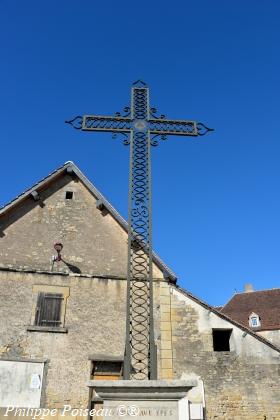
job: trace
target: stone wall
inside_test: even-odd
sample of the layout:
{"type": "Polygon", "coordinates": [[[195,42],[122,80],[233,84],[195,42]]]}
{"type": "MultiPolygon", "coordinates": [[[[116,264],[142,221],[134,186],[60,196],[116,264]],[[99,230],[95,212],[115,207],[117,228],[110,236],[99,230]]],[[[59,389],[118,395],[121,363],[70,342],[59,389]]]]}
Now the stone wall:
{"type": "MultiPolygon", "coordinates": [[[[89,356],[93,354],[104,354],[110,356],[123,356],[125,339],[126,287],[126,281],[73,275],[62,275],[0,271],[0,359],[13,360],[26,360],[33,359],[46,362],[41,403],[43,407],[59,408],[68,403],[74,408],[87,407],[88,403],[88,389],[85,384],[90,378],[90,365],[89,356]],[[57,333],[27,330],[33,322],[34,314],[34,293],[42,286],[46,285],[58,288],[65,287],[69,294],[66,304],[65,327],[69,332],[57,333]]],[[[159,307],[159,288],[156,281],[155,288],[155,307],[159,307]]],[[[158,311],[155,311],[156,318],[155,323],[156,337],[159,337],[159,321],[157,315],[158,311]]]]}
{"type": "MultiPolygon", "coordinates": [[[[50,270],[52,266],[52,255],[57,255],[52,245],[57,241],[62,242],[64,246],[62,253],[63,261],[54,264],[53,270],[67,272],[126,277],[127,273],[127,233],[119,223],[105,210],[101,211],[96,208],[96,199],[77,177],[73,177],[64,173],[61,177],[43,190],[40,194],[41,199],[39,202],[29,198],[10,212],[1,216],[0,221],[1,234],[0,241],[0,267],[6,267],[23,269],[50,270]],[[73,191],[73,199],[66,199],[66,191],[73,191]]],[[[161,272],[154,264],[154,277],[164,278],[161,272]]]]}
{"type": "MultiPolygon", "coordinates": [[[[250,335],[221,318],[186,295],[173,288],[171,288],[171,321],[174,377],[183,379],[196,378],[201,380],[205,394],[207,420],[217,419],[236,420],[280,420],[280,375],[279,352],[270,348],[250,335]],[[231,352],[219,352],[213,351],[212,328],[226,328],[233,329],[230,342],[231,352]]],[[[196,393],[189,396],[195,402],[203,402],[203,395],[196,393]]]]}
{"type": "MultiPolygon", "coordinates": [[[[89,355],[96,353],[119,356],[124,353],[126,281],[73,275],[10,272],[0,271],[0,358],[15,360],[27,359],[45,360],[46,367],[42,395],[42,407],[60,408],[69,403],[74,408],[86,408],[88,403],[88,390],[85,384],[90,375],[90,366],[89,355]],[[69,288],[69,296],[67,300],[65,325],[68,329],[68,333],[54,333],[27,331],[32,321],[32,311],[34,286],[49,285],[69,288]]],[[[217,419],[236,420],[279,419],[280,407],[279,374],[279,353],[209,310],[187,295],[165,282],[157,281],[155,285],[155,317],[159,378],[170,379],[197,379],[200,385],[187,396],[194,403],[206,403],[207,420],[217,419]],[[213,352],[212,328],[232,328],[231,352],[213,352]]]]}
{"type": "Polygon", "coordinates": [[[42,397],[43,406],[57,408],[69,403],[74,407],[87,407],[88,401],[88,390],[85,384],[90,377],[90,363],[88,359],[90,354],[99,353],[114,355],[123,355],[124,349],[125,314],[125,304],[126,282],[93,278],[83,278],[68,276],[4,272],[0,272],[0,294],[1,298],[0,313],[0,357],[13,359],[28,358],[47,360],[45,380],[42,397]],[[32,290],[34,285],[44,284],[60,286],[69,286],[70,294],[67,300],[65,326],[69,333],[54,333],[30,331],[26,330],[31,323],[33,299],[32,290]]]}

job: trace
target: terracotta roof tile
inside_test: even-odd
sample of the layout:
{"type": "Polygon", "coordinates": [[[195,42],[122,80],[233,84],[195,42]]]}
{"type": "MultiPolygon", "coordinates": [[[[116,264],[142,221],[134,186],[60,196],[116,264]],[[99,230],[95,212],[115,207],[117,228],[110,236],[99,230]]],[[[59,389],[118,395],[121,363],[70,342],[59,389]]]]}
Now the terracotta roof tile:
{"type": "Polygon", "coordinates": [[[253,313],[259,315],[261,324],[260,328],[250,328],[255,331],[270,330],[280,329],[280,289],[272,289],[270,290],[238,293],[233,296],[230,300],[220,311],[244,326],[249,327],[249,316],[253,313]]]}

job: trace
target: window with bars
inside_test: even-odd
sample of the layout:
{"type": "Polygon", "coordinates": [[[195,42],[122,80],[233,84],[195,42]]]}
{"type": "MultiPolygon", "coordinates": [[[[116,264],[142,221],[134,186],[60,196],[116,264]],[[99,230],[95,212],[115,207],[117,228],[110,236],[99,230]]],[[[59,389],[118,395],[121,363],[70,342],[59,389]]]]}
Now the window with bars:
{"type": "Polygon", "coordinates": [[[36,310],[35,317],[35,326],[59,327],[61,326],[61,308],[64,297],[63,294],[57,293],[53,293],[39,292],[38,294],[36,310]]]}

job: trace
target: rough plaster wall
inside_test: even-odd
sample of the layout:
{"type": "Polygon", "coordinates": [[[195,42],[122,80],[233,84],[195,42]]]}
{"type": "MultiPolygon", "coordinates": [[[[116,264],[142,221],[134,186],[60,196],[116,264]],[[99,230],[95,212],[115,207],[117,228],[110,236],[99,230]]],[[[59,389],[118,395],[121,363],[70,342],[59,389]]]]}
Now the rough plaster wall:
{"type": "Polygon", "coordinates": [[[0,306],[0,356],[7,358],[48,358],[45,388],[43,392],[44,405],[54,407],[69,403],[76,407],[87,406],[88,392],[85,382],[89,379],[90,369],[89,355],[95,353],[103,353],[113,355],[122,355],[124,350],[125,312],[125,299],[126,285],[125,281],[89,279],[72,277],[0,272],[0,294],[2,302],[0,306]],[[70,287],[70,295],[67,302],[66,317],[65,325],[68,329],[68,333],[55,333],[33,332],[26,331],[31,322],[32,290],[32,284],[43,284],[62,285],[70,287]]]}
{"type": "Polygon", "coordinates": [[[280,347],[280,330],[275,330],[271,331],[261,331],[257,333],[273,343],[274,344],[279,347],[280,347]]]}
{"type": "MultiPolygon", "coordinates": [[[[0,271],[0,358],[24,359],[47,359],[45,377],[42,393],[42,406],[57,408],[61,407],[65,404],[70,404],[74,407],[87,407],[88,401],[88,389],[85,384],[90,375],[90,362],[87,356],[98,353],[120,356],[124,354],[125,332],[125,313],[126,281],[69,276],[7,272],[0,271]],[[27,327],[32,323],[31,317],[33,297],[31,288],[35,284],[65,286],[70,287],[70,295],[67,300],[65,326],[69,333],[56,333],[27,331],[27,327]]],[[[155,323],[156,337],[159,337],[159,324],[157,320],[157,311],[155,311],[156,318],[155,323]]],[[[158,307],[158,285],[155,283],[155,306],[158,307]]]]}
{"type": "Polygon", "coordinates": [[[174,377],[179,378],[199,378],[204,382],[207,419],[246,420],[272,420],[280,419],[280,400],[279,375],[280,371],[279,358],[279,353],[269,348],[255,339],[248,336],[242,337],[242,331],[221,319],[178,291],[173,291],[171,312],[174,377]],[[212,328],[233,328],[233,338],[231,345],[234,350],[227,352],[213,352],[212,341],[212,328]]]}
{"type": "MultiPolygon", "coordinates": [[[[96,199],[78,179],[67,174],[62,176],[40,194],[43,202],[35,202],[31,197],[15,210],[7,215],[2,216],[0,222],[3,233],[0,239],[0,266],[13,268],[47,270],[51,270],[51,256],[56,253],[53,248],[54,242],[61,241],[64,246],[62,253],[65,262],[54,263],[54,271],[78,272],[101,275],[126,276],[127,268],[127,234],[124,230],[109,213],[96,209],[96,199]],[[73,191],[73,200],[64,199],[66,191],[73,191]]],[[[154,265],[154,277],[162,277],[161,271],[154,265]]]]}

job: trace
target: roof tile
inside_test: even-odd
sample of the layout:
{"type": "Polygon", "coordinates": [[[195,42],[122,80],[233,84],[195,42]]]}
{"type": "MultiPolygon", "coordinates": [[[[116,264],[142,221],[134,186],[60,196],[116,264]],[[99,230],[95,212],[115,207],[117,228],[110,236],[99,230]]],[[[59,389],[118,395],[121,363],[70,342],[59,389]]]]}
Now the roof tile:
{"type": "Polygon", "coordinates": [[[227,315],[238,322],[247,327],[249,326],[249,317],[253,312],[258,315],[259,315],[261,323],[261,327],[257,328],[251,328],[255,331],[280,329],[280,289],[275,289],[251,292],[238,293],[233,296],[230,300],[220,311],[222,313],[227,315]]]}

